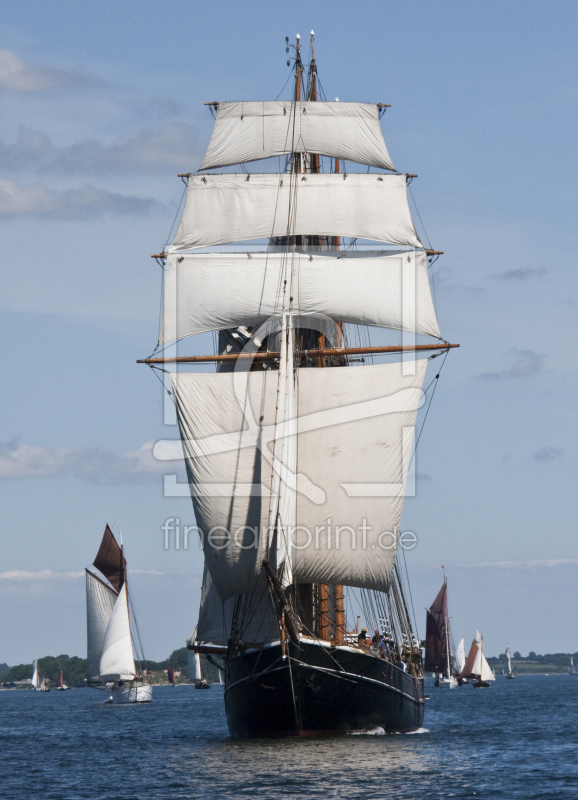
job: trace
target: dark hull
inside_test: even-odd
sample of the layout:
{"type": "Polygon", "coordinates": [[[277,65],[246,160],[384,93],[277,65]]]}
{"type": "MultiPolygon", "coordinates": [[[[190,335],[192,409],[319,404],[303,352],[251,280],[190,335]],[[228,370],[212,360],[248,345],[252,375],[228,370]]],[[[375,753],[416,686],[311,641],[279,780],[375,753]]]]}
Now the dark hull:
{"type": "Polygon", "coordinates": [[[422,727],[424,706],[423,679],[416,679],[384,660],[346,648],[331,648],[308,642],[301,642],[299,648],[291,644],[287,650],[292,659],[283,658],[280,644],[243,652],[227,661],[225,681],[225,704],[230,735],[241,738],[296,735],[337,734],[381,728],[386,732],[412,732],[422,727]]]}

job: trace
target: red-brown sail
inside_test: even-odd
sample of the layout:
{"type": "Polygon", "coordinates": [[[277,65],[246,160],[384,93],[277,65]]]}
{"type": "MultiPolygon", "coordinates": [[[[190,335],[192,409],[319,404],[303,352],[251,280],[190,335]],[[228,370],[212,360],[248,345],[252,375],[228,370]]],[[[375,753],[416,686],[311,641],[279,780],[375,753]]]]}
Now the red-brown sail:
{"type": "Polygon", "coordinates": [[[476,640],[474,639],[471,646],[466,662],[459,677],[471,678],[473,675],[472,671],[479,651],[479,646],[476,640]]]}
{"type": "Polygon", "coordinates": [[[443,584],[427,614],[426,623],[426,644],[424,669],[433,672],[446,672],[448,660],[447,647],[449,643],[447,589],[447,584],[445,580],[443,584]]]}
{"type": "Polygon", "coordinates": [[[173,667],[169,665],[167,669],[167,674],[169,683],[174,685],[175,683],[175,672],[173,667]]]}
{"type": "Polygon", "coordinates": [[[63,688],[64,684],[63,679],[63,672],[61,669],[60,671],[57,679],[56,688],[63,688]]]}
{"type": "Polygon", "coordinates": [[[107,524],[99,550],[93,564],[109,581],[118,593],[124,584],[126,565],[126,561],[122,551],[108,525],[107,524]]]}

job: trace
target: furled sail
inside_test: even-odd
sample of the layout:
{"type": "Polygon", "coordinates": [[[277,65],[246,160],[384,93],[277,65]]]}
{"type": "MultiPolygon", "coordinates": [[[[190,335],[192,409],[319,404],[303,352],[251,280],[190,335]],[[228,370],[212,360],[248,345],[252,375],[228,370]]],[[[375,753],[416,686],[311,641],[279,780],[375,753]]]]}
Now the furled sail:
{"type": "Polygon", "coordinates": [[[106,630],[114,609],[117,598],[117,593],[91,572],[86,569],[87,632],[87,669],[89,682],[94,682],[100,680],[100,659],[106,630]]]}
{"type": "Polygon", "coordinates": [[[345,236],[362,238],[410,247],[422,248],[410,214],[405,175],[347,174],[321,174],[294,175],[269,173],[252,175],[238,174],[192,175],[189,179],[186,203],[177,232],[167,253],[245,240],[292,235],[345,236]]]}
{"type": "MultiPolygon", "coordinates": [[[[193,640],[223,646],[227,645],[230,635],[236,598],[232,598],[222,601],[213,584],[210,573],[205,564],[198,623],[193,640]]],[[[239,624],[239,636],[245,643],[258,644],[279,639],[278,620],[265,576],[262,574],[254,591],[240,600],[243,608],[242,620],[239,624]]]]}
{"type": "Polygon", "coordinates": [[[122,551],[108,525],[107,524],[105,530],[101,544],[93,565],[108,579],[117,592],[119,592],[124,582],[126,570],[126,561],[122,551]]]}
{"type": "Polygon", "coordinates": [[[216,122],[208,149],[200,169],[204,170],[247,162],[292,153],[306,153],[324,155],[390,170],[394,169],[383,138],[379,122],[379,107],[375,104],[332,102],[302,102],[270,101],[266,102],[237,102],[219,103],[216,122]]]}
{"type": "Polygon", "coordinates": [[[424,669],[433,672],[447,671],[448,656],[446,644],[448,640],[447,630],[448,624],[448,613],[447,584],[445,581],[427,613],[426,622],[426,641],[424,669]]]}
{"type": "Polygon", "coordinates": [[[287,271],[287,260],[292,261],[293,284],[290,289],[295,314],[305,317],[327,317],[348,323],[385,327],[441,338],[430,289],[426,255],[422,250],[389,255],[340,254],[272,253],[236,254],[191,254],[184,256],[171,255],[167,258],[163,321],[160,342],[164,343],[203,332],[258,324],[273,316],[279,317],[283,310],[283,278],[287,271]]]}
{"type": "Polygon", "coordinates": [[[101,680],[132,680],[136,675],[130,628],[127,590],[124,582],[116,601],[115,606],[107,627],[103,643],[99,671],[101,680]]]}
{"type": "MultiPolygon", "coordinates": [[[[415,375],[403,375],[403,364],[390,364],[353,369],[298,369],[297,374],[299,416],[297,422],[297,476],[284,476],[296,486],[296,529],[290,533],[292,569],[296,582],[344,584],[387,591],[393,569],[416,413],[421,401],[427,360],[415,361],[415,375]]],[[[268,527],[273,473],[271,464],[275,435],[275,412],[279,372],[216,373],[172,373],[171,378],[196,518],[203,540],[206,563],[216,589],[222,599],[255,591],[268,543],[268,527]]]]}

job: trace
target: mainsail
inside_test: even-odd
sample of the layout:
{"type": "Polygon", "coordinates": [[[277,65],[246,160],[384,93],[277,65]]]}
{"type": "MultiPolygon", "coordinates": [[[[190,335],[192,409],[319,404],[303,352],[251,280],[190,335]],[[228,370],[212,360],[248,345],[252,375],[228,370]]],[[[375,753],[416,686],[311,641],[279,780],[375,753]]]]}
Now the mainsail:
{"type": "Polygon", "coordinates": [[[89,682],[96,682],[100,680],[100,659],[107,627],[113,612],[118,595],[115,591],[90,571],[86,569],[87,634],[87,665],[89,682]]]}
{"type": "Polygon", "coordinates": [[[40,688],[41,681],[38,669],[38,662],[36,659],[33,664],[33,675],[31,681],[32,686],[36,689],[40,688]]]}
{"type": "Polygon", "coordinates": [[[447,591],[447,582],[444,578],[443,584],[427,614],[426,621],[426,646],[424,667],[426,671],[430,671],[438,673],[443,671],[447,672],[447,666],[451,661],[451,654],[449,648],[449,621],[447,591]]]}

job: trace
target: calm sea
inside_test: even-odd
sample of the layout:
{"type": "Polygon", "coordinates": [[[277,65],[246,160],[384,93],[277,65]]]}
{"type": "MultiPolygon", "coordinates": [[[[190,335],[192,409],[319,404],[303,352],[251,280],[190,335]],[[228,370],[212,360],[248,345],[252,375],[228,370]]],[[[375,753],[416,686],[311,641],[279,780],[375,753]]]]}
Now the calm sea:
{"type": "Polygon", "coordinates": [[[578,798],[578,676],[528,676],[509,681],[500,677],[489,690],[476,690],[469,686],[450,691],[436,689],[428,679],[425,731],[411,735],[357,735],[334,739],[300,739],[236,741],[228,737],[223,707],[223,688],[214,685],[210,691],[196,691],[191,687],[155,687],[152,705],[123,707],[103,706],[104,693],[85,688],[45,694],[28,691],[0,692],[0,795],[3,800],[106,800],[134,800],[190,798],[337,798],[481,798],[578,798]]]}

